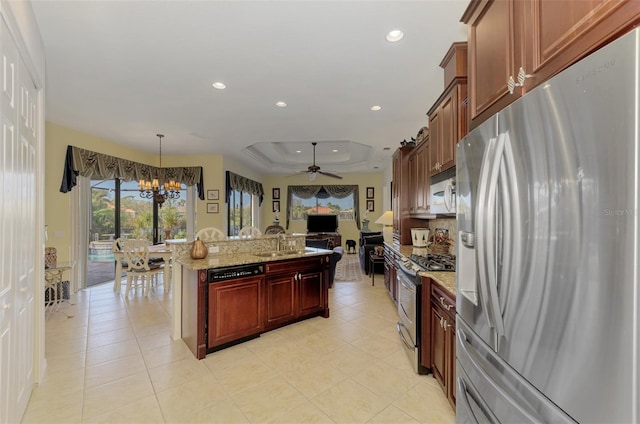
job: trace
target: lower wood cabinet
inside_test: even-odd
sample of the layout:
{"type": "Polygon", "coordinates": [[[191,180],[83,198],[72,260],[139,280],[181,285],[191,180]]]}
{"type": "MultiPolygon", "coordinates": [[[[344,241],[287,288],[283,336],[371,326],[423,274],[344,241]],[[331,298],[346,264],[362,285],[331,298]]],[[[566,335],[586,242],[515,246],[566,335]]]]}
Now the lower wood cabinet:
{"type": "Polygon", "coordinates": [[[258,276],[226,281],[209,285],[208,332],[208,339],[207,346],[211,348],[260,333],[264,330],[264,319],[263,276],[258,276]]]}
{"type": "Polygon", "coordinates": [[[329,317],[328,294],[328,278],[329,256],[325,255],[264,263],[265,274],[208,283],[206,269],[194,270],[183,267],[182,272],[181,314],[182,318],[182,339],[197,358],[201,359],[211,352],[259,335],[264,332],[313,316],[329,317]]]}
{"type": "Polygon", "coordinates": [[[455,299],[450,296],[448,292],[441,288],[438,284],[432,280],[431,289],[430,327],[431,333],[431,352],[432,370],[434,378],[439,382],[452,406],[455,408],[456,398],[456,363],[455,365],[456,351],[455,299]]]}
{"type": "Polygon", "coordinates": [[[392,300],[397,304],[397,268],[396,264],[400,257],[400,254],[395,252],[392,248],[385,244],[384,249],[384,268],[385,272],[384,277],[384,283],[392,300]]]}

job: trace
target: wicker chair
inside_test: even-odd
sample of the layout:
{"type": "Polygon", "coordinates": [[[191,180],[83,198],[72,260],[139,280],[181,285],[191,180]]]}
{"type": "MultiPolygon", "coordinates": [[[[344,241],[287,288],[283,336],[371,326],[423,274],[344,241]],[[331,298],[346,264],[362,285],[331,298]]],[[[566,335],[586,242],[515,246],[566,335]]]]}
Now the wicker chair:
{"type": "Polygon", "coordinates": [[[207,227],[203,228],[196,233],[196,237],[205,242],[224,240],[228,237],[220,230],[214,227],[207,227]]]}
{"type": "Polygon", "coordinates": [[[149,263],[149,242],[145,239],[134,239],[128,241],[122,246],[128,263],[127,276],[127,284],[125,294],[127,297],[131,288],[143,287],[144,295],[147,296],[151,287],[152,277],[157,277],[158,274],[164,271],[164,265],[161,263],[149,263]],[[140,277],[140,283],[137,282],[140,277]]]}
{"type": "Polygon", "coordinates": [[[262,235],[262,233],[258,228],[251,226],[246,226],[240,230],[238,236],[241,238],[247,238],[258,237],[262,235]]]}

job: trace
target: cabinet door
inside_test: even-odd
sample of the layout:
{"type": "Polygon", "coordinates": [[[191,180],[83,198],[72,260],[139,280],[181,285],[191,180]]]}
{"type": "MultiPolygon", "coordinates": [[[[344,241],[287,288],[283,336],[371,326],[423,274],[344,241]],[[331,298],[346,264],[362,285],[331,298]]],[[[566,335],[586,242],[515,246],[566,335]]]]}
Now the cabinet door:
{"type": "Polygon", "coordinates": [[[447,351],[446,344],[446,331],[443,325],[445,315],[438,306],[432,303],[431,306],[431,349],[432,369],[433,375],[439,382],[443,389],[446,387],[445,377],[446,373],[446,355],[447,351]]]}
{"type": "Polygon", "coordinates": [[[275,276],[270,276],[266,278],[265,286],[266,292],[266,324],[267,328],[272,328],[280,326],[292,321],[296,318],[295,303],[295,285],[294,274],[275,276]]]}
{"type": "Polygon", "coordinates": [[[455,146],[458,140],[457,121],[458,117],[457,110],[457,86],[444,98],[441,104],[440,109],[441,120],[440,125],[440,131],[441,137],[439,141],[439,172],[442,172],[455,166],[455,146]]]}
{"type": "Polygon", "coordinates": [[[526,80],[525,88],[529,90],[596,49],[620,35],[624,34],[633,24],[638,22],[640,15],[640,5],[637,0],[623,0],[619,1],[599,0],[566,1],[561,0],[530,0],[526,12],[526,29],[524,33],[527,48],[525,70],[531,77],[526,80]]]}
{"type": "Polygon", "coordinates": [[[507,84],[510,77],[517,78],[517,69],[523,65],[522,61],[523,51],[517,28],[522,28],[523,17],[520,8],[525,3],[522,1],[489,0],[485,2],[474,1],[463,17],[464,22],[468,24],[468,52],[470,87],[470,109],[471,129],[520,96],[521,90],[515,90],[514,94],[510,94],[507,84]]]}
{"type": "Polygon", "coordinates": [[[439,172],[440,154],[439,149],[440,141],[442,137],[441,120],[441,109],[439,106],[430,117],[429,115],[430,140],[430,144],[428,166],[428,175],[433,176],[439,172]]]}
{"type": "Polygon", "coordinates": [[[456,398],[456,333],[455,320],[450,317],[447,320],[447,327],[446,331],[447,341],[447,374],[446,378],[447,384],[447,397],[455,410],[456,398]]]}
{"type": "Polygon", "coordinates": [[[263,284],[263,276],[258,277],[251,277],[209,284],[208,343],[209,348],[260,333],[264,330],[264,303],[262,290],[263,284]]]}
{"type": "Polygon", "coordinates": [[[410,155],[408,159],[408,168],[409,181],[408,181],[410,189],[409,192],[409,212],[412,213],[416,212],[417,198],[417,192],[418,178],[417,180],[418,172],[418,163],[416,155],[417,151],[415,149],[410,155]]]}
{"type": "Polygon", "coordinates": [[[299,273],[297,277],[298,289],[298,309],[297,313],[298,317],[310,315],[318,312],[322,310],[324,306],[323,292],[322,273],[320,272],[310,272],[306,273],[299,273]]]}
{"type": "Polygon", "coordinates": [[[415,190],[416,206],[416,212],[421,213],[425,213],[428,211],[429,199],[429,186],[430,186],[428,169],[429,163],[430,141],[426,140],[416,149],[416,186],[415,190]]]}

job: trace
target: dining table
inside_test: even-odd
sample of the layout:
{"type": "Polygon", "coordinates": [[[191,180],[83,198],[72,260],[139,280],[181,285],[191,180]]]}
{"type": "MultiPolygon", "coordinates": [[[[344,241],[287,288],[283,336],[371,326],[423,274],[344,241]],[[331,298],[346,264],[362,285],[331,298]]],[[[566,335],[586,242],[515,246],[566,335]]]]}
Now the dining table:
{"type": "MultiPolygon", "coordinates": [[[[171,274],[169,265],[172,258],[172,252],[170,247],[163,243],[149,246],[149,259],[164,259],[163,278],[164,292],[168,293],[170,285],[171,274]]],[[[113,252],[116,264],[113,290],[117,293],[121,292],[122,279],[123,265],[123,261],[125,257],[125,251],[115,251],[113,252]]]]}

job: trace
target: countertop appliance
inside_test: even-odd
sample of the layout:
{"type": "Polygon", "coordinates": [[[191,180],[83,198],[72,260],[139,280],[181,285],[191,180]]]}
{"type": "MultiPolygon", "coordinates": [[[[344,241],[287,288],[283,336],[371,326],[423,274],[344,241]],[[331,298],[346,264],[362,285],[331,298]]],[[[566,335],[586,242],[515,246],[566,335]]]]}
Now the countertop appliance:
{"type": "Polygon", "coordinates": [[[430,186],[430,214],[448,215],[452,215],[456,213],[456,189],[455,191],[456,182],[455,178],[451,177],[438,182],[432,182],[430,186]]]}
{"type": "Polygon", "coordinates": [[[457,146],[457,377],[456,422],[531,422],[640,423],[640,290],[638,264],[640,260],[640,175],[640,29],[635,29],[540,85],[471,132],[457,146]]]}
{"type": "Polygon", "coordinates": [[[429,271],[444,271],[455,272],[456,257],[452,255],[436,254],[429,253],[425,255],[410,254],[409,259],[418,265],[422,269],[429,271]]]}

